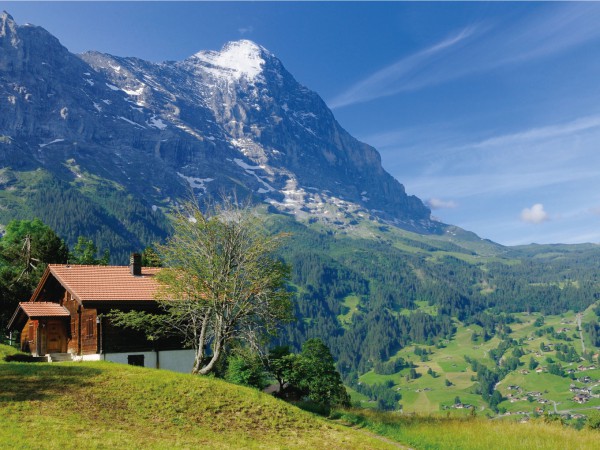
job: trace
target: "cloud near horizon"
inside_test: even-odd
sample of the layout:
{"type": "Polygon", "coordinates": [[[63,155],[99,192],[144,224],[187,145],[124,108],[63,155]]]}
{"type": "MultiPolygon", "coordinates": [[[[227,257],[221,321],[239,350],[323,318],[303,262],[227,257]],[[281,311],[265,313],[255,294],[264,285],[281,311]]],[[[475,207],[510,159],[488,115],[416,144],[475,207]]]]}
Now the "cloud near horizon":
{"type": "Polygon", "coordinates": [[[539,203],[535,203],[531,208],[524,208],[521,213],[520,217],[522,221],[527,223],[538,224],[549,220],[549,216],[545,210],[543,204],[539,203]]]}

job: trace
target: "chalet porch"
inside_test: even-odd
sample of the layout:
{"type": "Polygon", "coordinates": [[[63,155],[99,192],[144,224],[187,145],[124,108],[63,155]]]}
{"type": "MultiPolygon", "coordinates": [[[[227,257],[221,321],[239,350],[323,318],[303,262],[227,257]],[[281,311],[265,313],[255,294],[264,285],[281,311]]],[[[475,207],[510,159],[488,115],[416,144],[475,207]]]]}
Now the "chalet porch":
{"type": "Polygon", "coordinates": [[[22,330],[20,340],[20,346],[22,351],[28,352],[35,356],[44,356],[50,354],[58,354],[67,353],[68,342],[69,338],[70,314],[68,310],[57,303],[46,302],[28,303],[20,303],[9,324],[10,325],[22,330]]]}

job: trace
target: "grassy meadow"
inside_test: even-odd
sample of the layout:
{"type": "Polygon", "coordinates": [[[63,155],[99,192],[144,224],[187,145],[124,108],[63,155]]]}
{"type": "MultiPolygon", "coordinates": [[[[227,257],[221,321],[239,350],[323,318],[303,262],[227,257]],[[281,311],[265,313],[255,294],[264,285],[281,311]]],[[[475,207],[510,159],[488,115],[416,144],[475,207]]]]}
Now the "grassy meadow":
{"type": "MultiPolygon", "coordinates": [[[[439,449],[484,449],[495,448],[512,449],[594,449],[600,439],[600,431],[578,430],[538,419],[525,424],[502,420],[492,420],[480,417],[462,417],[384,413],[362,409],[335,411],[330,420],[311,414],[256,390],[233,385],[214,378],[201,377],[103,362],[46,364],[38,363],[0,362],[0,448],[39,449],[120,448],[244,448],[367,449],[390,448],[439,449]]],[[[0,346],[0,361],[16,350],[0,346]]]]}
{"type": "MultiPolygon", "coordinates": [[[[346,448],[398,448],[395,444],[382,440],[363,430],[355,430],[314,415],[253,389],[236,386],[217,379],[103,362],[46,364],[48,363],[0,363],[0,448],[13,449],[48,449],[95,448],[118,449],[153,448],[160,449],[183,448],[346,448]]],[[[0,345],[0,360],[13,349],[0,345]]]]}

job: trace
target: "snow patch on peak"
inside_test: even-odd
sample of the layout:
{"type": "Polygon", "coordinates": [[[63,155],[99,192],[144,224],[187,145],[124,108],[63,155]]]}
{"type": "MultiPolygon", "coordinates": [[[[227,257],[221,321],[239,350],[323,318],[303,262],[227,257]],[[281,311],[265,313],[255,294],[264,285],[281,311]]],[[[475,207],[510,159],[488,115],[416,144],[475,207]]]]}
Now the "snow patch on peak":
{"type": "Polygon", "coordinates": [[[66,139],[59,138],[57,139],[55,139],[47,143],[39,144],[40,149],[52,144],[57,143],[63,142],[66,139]]]}
{"type": "Polygon", "coordinates": [[[227,77],[237,80],[244,77],[253,82],[262,72],[262,68],[265,63],[263,58],[263,54],[269,54],[264,48],[248,40],[241,40],[227,43],[220,52],[210,51],[202,51],[195,54],[194,57],[218,70],[209,70],[212,74],[219,75],[219,72],[227,77]]]}

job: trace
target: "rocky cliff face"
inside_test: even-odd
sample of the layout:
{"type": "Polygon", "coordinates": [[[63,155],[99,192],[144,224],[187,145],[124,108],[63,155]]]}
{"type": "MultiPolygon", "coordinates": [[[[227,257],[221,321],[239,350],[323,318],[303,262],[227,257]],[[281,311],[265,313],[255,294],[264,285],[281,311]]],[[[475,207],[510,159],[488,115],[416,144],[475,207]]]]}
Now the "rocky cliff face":
{"type": "Polygon", "coordinates": [[[256,201],[268,203],[280,211],[329,222],[358,215],[376,217],[404,228],[424,232],[436,231],[438,225],[430,220],[430,212],[417,197],[406,195],[403,186],[382,168],[379,154],[375,149],[354,139],[341,127],[318,95],[296,82],[277,58],[264,48],[250,41],[230,42],[220,51],[202,51],[183,61],[156,64],[135,58],[122,58],[94,52],[74,56],[45,30],[35,26],[17,26],[11,16],[4,12],[0,19],[0,165],[17,169],[44,167],[69,183],[84,172],[110,180],[142,200],[148,207],[165,206],[192,188],[197,195],[215,195],[236,189],[239,196],[252,195],[256,201]]]}

